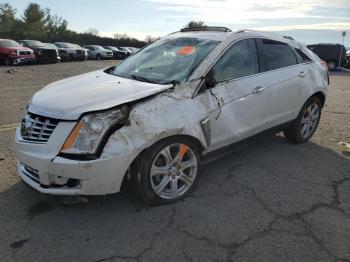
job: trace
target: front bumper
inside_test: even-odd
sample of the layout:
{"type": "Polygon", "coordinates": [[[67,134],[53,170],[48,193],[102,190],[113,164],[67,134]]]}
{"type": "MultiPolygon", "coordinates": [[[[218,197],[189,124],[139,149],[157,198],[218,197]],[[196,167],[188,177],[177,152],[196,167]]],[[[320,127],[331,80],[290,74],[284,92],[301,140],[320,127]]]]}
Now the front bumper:
{"type": "Polygon", "coordinates": [[[36,58],[39,63],[50,62],[59,62],[61,61],[61,57],[59,55],[55,56],[50,56],[40,55],[36,55],[36,58]]]}
{"type": "Polygon", "coordinates": [[[36,60],[35,56],[22,56],[24,57],[12,56],[14,57],[9,57],[13,60],[13,64],[16,65],[28,63],[35,62],[36,60]]]}
{"type": "Polygon", "coordinates": [[[125,154],[116,156],[108,155],[103,153],[99,159],[90,161],[84,161],[72,160],[57,156],[61,147],[74,125],[74,123],[63,128],[57,127],[46,144],[39,144],[29,143],[21,139],[20,130],[16,130],[16,153],[18,161],[18,173],[23,182],[38,191],[42,193],[58,195],[104,195],[119,192],[124,176],[136,155],[136,153],[125,154]]]}

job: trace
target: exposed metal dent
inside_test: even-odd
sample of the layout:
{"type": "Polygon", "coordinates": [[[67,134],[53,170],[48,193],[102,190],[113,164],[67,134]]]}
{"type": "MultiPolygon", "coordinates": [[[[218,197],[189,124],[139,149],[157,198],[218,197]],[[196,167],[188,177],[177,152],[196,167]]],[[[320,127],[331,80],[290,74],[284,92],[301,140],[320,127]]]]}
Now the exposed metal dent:
{"type": "MultiPolygon", "coordinates": [[[[164,92],[147,101],[141,102],[133,107],[129,116],[129,124],[116,131],[110,138],[105,147],[102,156],[107,158],[117,156],[132,154],[137,154],[151,146],[158,141],[164,138],[177,135],[187,135],[196,138],[202,145],[205,150],[210,144],[203,131],[202,120],[208,118],[210,109],[207,93],[197,97],[195,99],[191,98],[193,91],[188,83],[180,85],[177,85],[174,92],[164,92]]],[[[206,130],[207,134],[211,130],[206,130]]]]}

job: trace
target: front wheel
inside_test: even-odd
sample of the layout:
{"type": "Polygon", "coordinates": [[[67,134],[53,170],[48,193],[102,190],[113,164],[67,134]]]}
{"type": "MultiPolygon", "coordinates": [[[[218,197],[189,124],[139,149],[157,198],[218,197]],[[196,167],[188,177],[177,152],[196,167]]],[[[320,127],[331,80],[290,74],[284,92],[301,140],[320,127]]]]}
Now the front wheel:
{"type": "Polygon", "coordinates": [[[4,63],[7,67],[8,66],[13,65],[13,60],[10,58],[5,58],[4,63]]]}
{"type": "Polygon", "coordinates": [[[321,115],[322,105],[320,100],[316,97],[311,97],[304,105],[297,118],[288,129],[287,128],[284,132],[285,137],[290,141],[294,143],[304,143],[308,141],[312,137],[318,126],[321,115]]]}
{"type": "Polygon", "coordinates": [[[159,142],[146,151],[142,158],[139,175],[137,181],[137,189],[140,197],[147,203],[153,205],[168,204],[184,198],[192,192],[198,182],[200,174],[200,154],[197,145],[192,140],[185,137],[173,137],[159,142]]]}

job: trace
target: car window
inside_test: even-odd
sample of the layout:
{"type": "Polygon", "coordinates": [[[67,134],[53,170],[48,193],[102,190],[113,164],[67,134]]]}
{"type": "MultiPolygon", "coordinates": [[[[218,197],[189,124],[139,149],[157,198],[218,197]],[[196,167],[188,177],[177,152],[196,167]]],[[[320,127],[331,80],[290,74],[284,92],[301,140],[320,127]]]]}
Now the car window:
{"type": "Polygon", "coordinates": [[[260,50],[262,54],[261,57],[261,71],[266,71],[273,70],[294,65],[298,63],[297,58],[290,46],[285,43],[272,40],[263,39],[260,43],[260,50]]]}
{"type": "Polygon", "coordinates": [[[294,48],[297,53],[299,56],[302,62],[302,63],[306,63],[311,61],[313,60],[309,58],[304,52],[297,48],[294,48]]]}
{"type": "Polygon", "coordinates": [[[111,74],[122,77],[160,84],[166,84],[186,81],[197,67],[220,42],[207,39],[203,39],[187,37],[180,37],[178,38],[166,38],[157,41],[138,52],[123,62],[119,64],[111,74]]]}
{"type": "Polygon", "coordinates": [[[234,79],[250,75],[255,74],[259,72],[259,65],[258,60],[257,51],[254,39],[246,39],[238,42],[231,46],[217,62],[212,69],[212,73],[215,80],[218,82],[234,79]]]}

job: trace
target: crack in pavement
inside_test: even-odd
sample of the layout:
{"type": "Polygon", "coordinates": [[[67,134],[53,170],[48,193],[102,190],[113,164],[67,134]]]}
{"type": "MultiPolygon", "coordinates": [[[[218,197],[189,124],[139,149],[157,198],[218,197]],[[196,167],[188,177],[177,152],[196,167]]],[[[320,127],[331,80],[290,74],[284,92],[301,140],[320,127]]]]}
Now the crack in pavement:
{"type": "Polygon", "coordinates": [[[96,260],[94,261],[97,262],[101,262],[112,261],[115,259],[132,259],[137,261],[141,261],[142,256],[148,251],[151,251],[153,248],[154,244],[157,239],[163,232],[163,231],[169,227],[174,223],[176,214],[175,204],[173,204],[172,207],[172,213],[169,219],[167,224],[165,225],[163,229],[158,232],[153,233],[152,239],[149,245],[145,248],[138,254],[134,256],[128,256],[114,255],[104,258],[96,260]]]}

